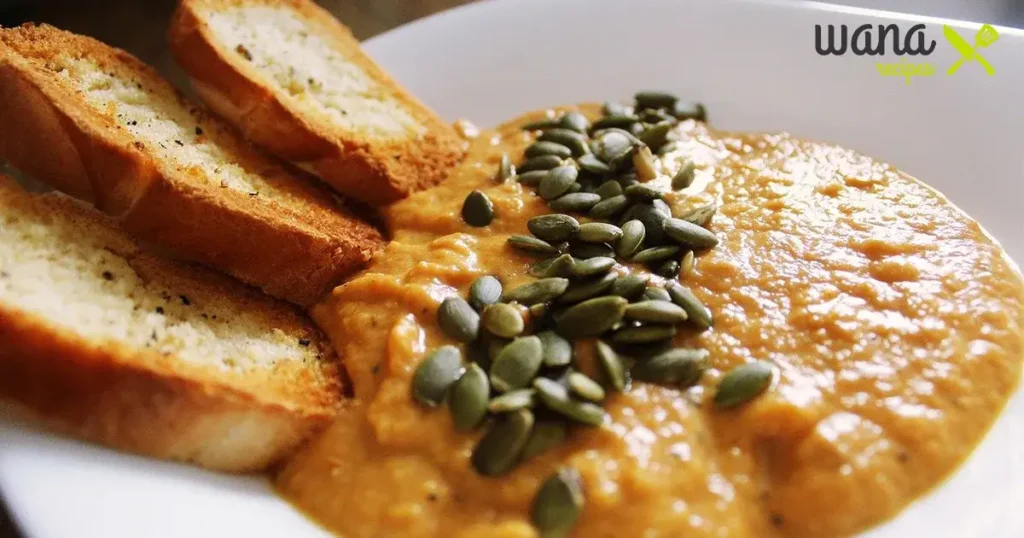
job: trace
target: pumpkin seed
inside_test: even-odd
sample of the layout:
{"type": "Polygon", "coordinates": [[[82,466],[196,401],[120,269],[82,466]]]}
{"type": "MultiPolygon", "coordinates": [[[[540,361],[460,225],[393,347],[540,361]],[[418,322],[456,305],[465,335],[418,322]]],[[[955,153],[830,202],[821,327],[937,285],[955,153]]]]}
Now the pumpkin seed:
{"type": "Polygon", "coordinates": [[[594,402],[600,402],[606,397],[605,392],[601,385],[584,374],[580,372],[570,372],[567,377],[567,381],[570,391],[575,395],[580,398],[594,402]]]}
{"type": "Polygon", "coordinates": [[[490,391],[490,386],[487,375],[479,365],[471,363],[462,375],[451,387],[448,399],[448,404],[455,428],[464,431],[471,430],[481,423],[488,411],[488,398],[490,391]]]}
{"type": "Polygon", "coordinates": [[[546,155],[554,155],[562,159],[569,159],[572,155],[572,151],[564,145],[548,141],[537,141],[525,149],[524,155],[528,158],[536,157],[546,155]]]}
{"type": "Polygon", "coordinates": [[[533,253],[548,254],[558,254],[558,249],[547,242],[531,236],[519,235],[511,235],[507,240],[508,245],[520,250],[533,253]]]}
{"type": "Polygon", "coordinates": [[[544,278],[518,287],[505,293],[504,300],[510,302],[514,301],[527,306],[550,301],[563,294],[569,286],[569,280],[565,278],[552,278],[544,278]]]}
{"type": "Polygon", "coordinates": [[[582,481],[577,471],[571,468],[561,468],[556,473],[546,480],[539,490],[533,502],[531,512],[532,522],[539,532],[541,538],[564,538],[568,536],[583,510],[585,499],[582,487],[582,481]]]}
{"type": "Polygon", "coordinates": [[[663,156],[678,150],[680,146],[677,142],[669,142],[664,145],[658,149],[657,153],[661,156],[663,156]]]}
{"type": "Polygon", "coordinates": [[[540,155],[542,156],[533,157],[528,159],[520,165],[518,169],[521,174],[527,172],[552,169],[563,164],[563,159],[562,159],[556,155],[540,155]]]}
{"type": "Polygon", "coordinates": [[[601,407],[589,402],[584,402],[572,399],[569,394],[568,389],[562,384],[550,379],[540,377],[533,380],[533,386],[536,390],[539,400],[551,410],[581,423],[594,426],[600,425],[604,421],[605,412],[601,407]]]}
{"type": "MultiPolygon", "coordinates": [[[[600,219],[605,219],[610,218],[626,209],[629,204],[629,200],[623,195],[619,194],[603,200],[591,207],[588,215],[593,218],[600,219]]],[[[618,185],[614,180],[612,183],[618,185]]]]}
{"type": "Polygon", "coordinates": [[[554,332],[549,330],[538,333],[537,336],[540,340],[542,345],[542,358],[544,366],[549,367],[560,367],[569,365],[572,361],[573,353],[573,349],[571,343],[554,332]]]}
{"type": "Polygon", "coordinates": [[[659,109],[644,109],[638,116],[643,123],[651,124],[651,126],[663,122],[668,122],[673,125],[677,124],[678,120],[674,117],[659,109]]]}
{"type": "Polygon", "coordinates": [[[494,217],[494,207],[492,202],[485,194],[477,190],[473,190],[466,198],[462,207],[461,213],[463,221],[471,226],[478,227],[484,227],[490,224],[494,217]]]}
{"type": "Polygon", "coordinates": [[[674,190],[681,190],[690,186],[693,182],[695,178],[695,163],[687,158],[683,163],[680,169],[673,177],[671,185],[674,190]]]}
{"type": "Polygon", "coordinates": [[[640,135],[644,131],[646,127],[643,123],[636,123],[631,125],[627,128],[628,132],[635,137],[640,135]]]}
{"type": "Polygon", "coordinates": [[[571,111],[563,115],[559,124],[561,127],[585,134],[589,128],[590,123],[586,116],[579,112],[571,111]]]}
{"type": "Polygon", "coordinates": [[[631,107],[617,102],[605,102],[602,106],[602,112],[604,116],[625,116],[631,114],[631,107]]]}
{"type": "Polygon", "coordinates": [[[570,275],[574,277],[581,278],[607,273],[616,263],[614,259],[610,257],[596,257],[583,260],[575,261],[569,271],[570,275]]]}
{"type": "Polygon", "coordinates": [[[521,456],[522,460],[528,460],[541,454],[562,443],[565,439],[567,435],[567,428],[565,423],[560,421],[550,421],[537,421],[523,450],[521,456]]]}
{"type": "Polygon", "coordinates": [[[615,180],[624,188],[628,187],[635,184],[639,183],[635,172],[626,172],[616,177],[615,180]]]}
{"type": "Polygon", "coordinates": [[[580,133],[569,129],[561,128],[553,128],[544,131],[538,138],[539,141],[545,141],[554,142],[566,146],[571,150],[573,155],[578,157],[590,152],[586,137],[580,133]]]}
{"type": "Polygon", "coordinates": [[[654,247],[642,250],[633,256],[632,261],[636,263],[648,263],[655,262],[667,259],[677,255],[680,250],[678,246],[663,246],[659,247],[654,247]]]}
{"type": "Polygon", "coordinates": [[[759,360],[735,368],[729,372],[721,379],[714,397],[714,403],[718,408],[725,409],[736,407],[749,401],[767,389],[771,383],[774,373],[774,366],[770,362],[759,360]]]}
{"type": "Polygon", "coordinates": [[[539,278],[564,277],[568,277],[572,275],[571,271],[576,261],[567,253],[555,258],[549,258],[532,265],[528,273],[532,276],[539,278]]]}
{"type": "Polygon", "coordinates": [[[613,273],[607,273],[602,276],[584,281],[581,281],[571,284],[565,293],[558,298],[558,302],[563,303],[576,303],[602,294],[608,291],[614,283],[617,278],[613,273]]]}
{"type": "Polygon", "coordinates": [[[606,200],[613,197],[623,194],[623,188],[616,180],[608,180],[601,184],[597,189],[595,193],[601,196],[602,200],[606,200]]]}
{"type": "Polygon", "coordinates": [[[672,299],[670,294],[666,289],[652,286],[647,288],[644,292],[644,299],[647,301],[671,301],[672,299]]]}
{"type": "Polygon", "coordinates": [[[547,313],[547,305],[543,303],[538,303],[528,307],[528,311],[533,321],[537,321],[544,317],[547,313]]]}
{"type": "Polygon", "coordinates": [[[652,151],[657,151],[667,143],[669,134],[673,127],[673,122],[666,121],[659,115],[657,118],[658,122],[646,129],[638,135],[639,140],[651,148],[652,151]]]}
{"type": "Polygon", "coordinates": [[[670,282],[666,287],[672,301],[683,308],[687,312],[690,322],[702,330],[706,330],[712,326],[713,320],[710,310],[687,288],[677,282],[670,282]]]}
{"type": "Polygon", "coordinates": [[[666,220],[663,226],[665,234],[678,243],[697,249],[701,249],[712,248],[720,242],[715,234],[705,228],[691,223],[685,220],[672,218],[666,220]]]}
{"type": "Polygon", "coordinates": [[[540,370],[542,358],[542,348],[540,340],[536,335],[517,338],[503,348],[494,361],[489,372],[491,384],[496,391],[504,393],[516,389],[527,387],[540,370]]]}
{"type": "Polygon", "coordinates": [[[607,383],[611,388],[618,392],[622,392],[626,390],[629,380],[626,368],[621,358],[615,350],[605,342],[598,340],[596,343],[596,356],[602,372],[607,383]]]}
{"type": "Polygon", "coordinates": [[[593,129],[598,130],[610,128],[627,128],[639,122],[640,118],[634,115],[617,115],[602,118],[594,122],[593,129]]]}
{"type": "Polygon", "coordinates": [[[565,338],[577,338],[600,335],[622,320],[628,301],[622,297],[612,296],[607,296],[587,300],[576,305],[565,311],[556,321],[556,331],[565,338]]]}
{"type": "Polygon", "coordinates": [[[580,226],[577,236],[578,240],[589,243],[613,243],[621,237],[623,232],[620,228],[614,225],[600,222],[588,222],[580,226]]]}
{"type": "Polygon", "coordinates": [[[527,226],[530,232],[535,236],[543,240],[550,242],[560,242],[565,241],[573,237],[580,229],[580,224],[578,220],[568,215],[555,213],[537,216],[532,218],[527,222],[527,226]]]}
{"type": "Polygon", "coordinates": [[[649,245],[658,245],[663,243],[665,239],[663,227],[666,216],[649,204],[636,204],[631,210],[631,214],[627,211],[628,220],[635,219],[641,221],[645,229],[645,239],[649,245]]]}
{"type": "Polygon", "coordinates": [[[574,242],[570,244],[569,251],[575,258],[582,259],[588,259],[596,257],[610,257],[614,256],[614,251],[610,245],[605,244],[591,243],[574,242]]]}
{"type": "Polygon", "coordinates": [[[632,154],[632,160],[633,164],[636,169],[638,178],[641,182],[645,182],[655,179],[658,175],[655,165],[655,160],[650,148],[646,145],[639,145],[634,147],[632,154]]]}
{"type": "Polygon", "coordinates": [[[655,274],[666,279],[674,279],[680,275],[680,262],[674,259],[670,259],[662,262],[658,263],[654,269],[655,274]]]}
{"type": "Polygon", "coordinates": [[[477,472],[485,476],[499,476],[511,470],[515,465],[528,439],[535,420],[531,411],[527,409],[521,409],[514,412],[501,414],[498,419],[487,431],[475,448],[470,460],[477,472]]]}
{"type": "Polygon", "coordinates": [[[672,338],[676,333],[676,329],[672,326],[657,325],[655,326],[627,327],[614,332],[610,338],[613,343],[626,345],[631,344],[644,344],[658,342],[672,338]]]}
{"type": "Polygon", "coordinates": [[[547,175],[548,170],[544,169],[545,170],[535,170],[521,173],[517,176],[520,184],[531,186],[539,185],[540,181],[547,175]]]}
{"type": "Polygon", "coordinates": [[[688,318],[686,311],[679,306],[668,300],[651,300],[632,304],[627,307],[625,313],[625,318],[641,322],[674,324],[686,321],[688,318]]]}
{"type": "Polygon", "coordinates": [[[690,274],[694,269],[696,260],[695,259],[695,254],[692,250],[686,252],[683,257],[681,262],[680,271],[680,275],[684,277],[690,274]]]}
{"type": "Polygon", "coordinates": [[[567,194],[571,194],[581,192],[583,189],[583,185],[578,182],[571,184],[567,192],[567,194]]]}
{"type": "Polygon", "coordinates": [[[624,223],[621,228],[623,234],[616,247],[616,254],[623,259],[631,259],[638,251],[645,238],[646,232],[644,225],[640,220],[631,220],[624,223]]]}
{"type": "Polygon", "coordinates": [[[656,188],[639,182],[638,184],[632,185],[624,189],[624,194],[631,199],[641,201],[650,201],[660,199],[664,196],[663,192],[656,188]]]}
{"type": "Polygon", "coordinates": [[[610,165],[611,161],[620,156],[631,151],[634,144],[628,133],[617,131],[606,130],[594,139],[596,147],[595,154],[602,161],[610,165]]]}
{"type": "Polygon", "coordinates": [[[548,117],[543,119],[530,122],[523,124],[521,128],[526,131],[540,130],[552,128],[559,126],[560,122],[559,118],[548,117]]]}
{"type": "Polygon", "coordinates": [[[707,116],[705,108],[703,104],[693,102],[677,101],[670,109],[673,116],[680,120],[694,119],[695,121],[705,122],[707,116]]]}
{"type": "Polygon", "coordinates": [[[702,227],[706,226],[717,212],[717,204],[712,203],[694,208],[684,213],[683,215],[679,217],[680,219],[702,227]]]}
{"type": "Polygon", "coordinates": [[[536,393],[535,389],[529,388],[523,388],[510,391],[494,398],[485,404],[485,410],[494,413],[505,413],[534,407],[536,399],[536,393]]]}
{"type": "Polygon", "coordinates": [[[491,339],[487,348],[487,355],[488,361],[486,365],[482,364],[480,365],[489,371],[491,365],[506,345],[510,344],[510,340],[504,339],[491,339]]]}
{"type": "Polygon", "coordinates": [[[461,376],[463,369],[461,355],[457,347],[449,345],[444,345],[435,350],[418,364],[412,380],[412,390],[414,399],[421,404],[428,407],[436,407],[443,401],[449,388],[461,376]]]}
{"type": "Polygon", "coordinates": [[[500,299],[502,292],[502,284],[495,276],[485,275],[474,280],[469,289],[469,302],[472,307],[478,311],[488,305],[496,303],[500,299]]]}
{"type": "Polygon", "coordinates": [[[559,211],[584,212],[590,209],[601,201],[599,195],[592,193],[578,192],[563,195],[549,202],[548,206],[553,210],[559,211]]]}
{"type": "Polygon", "coordinates": [[[525,323],[522,316],[517,308],[507,303],[497,303],[485,307],[480,318],[480,322],[487,331],[496,336],[504,338],[512,338],[522,333],[525,328],[525,323]]]}
{"type": "Polygon", "coordinates": [[[544,200],[551,200],[560,196],[568,192],[570,187],[578,180],[578,169],[573,166],[560,166],[550,170],[546,176],[541,181],[538,188],[538,193],[544,200]]]}
{"type": "Polygon", "coordinates": [[[678,97],[671,93],[660,91],[642,91],[636,93],[634,97],[637,109],[644,109],[673,108],[678,101],[678,97]]]}
{"type": "Polygon", "coordinates": [[[662,215],[666,218],[670,218],[673,216],[671,208],[663,199],[656,199],[651,201],[651,207],[657,212],[662,215]]]}
{"type": "Polygon", "coordinates": [[[468,343],[475,341],[479,333],[480,317],[470,304],[460,297],[448,297],[442,301],[437,314],[438,323],[445,334],[461,342],[468,343]]]}
{"type": "Polygon", "coordinates": [[[649,275],[642,275],[632,274],[618,277],[609,292],[612,295],[623,297],[629,300],[637,298],[643,294],[649,279],[649,275]]]}
{"type": "Polygon", "coordinates": [[[579,157],[576,161],[581,170],[600,176],[609,174],[612,170],[605,163],[592,154],[588,153],[579,157]]]}
{"type": "Polygon", "coordinates": [[[634,378],[643,381],[673,386],[683,389],[691,387],[697,383],[707,367],[709,354],[707,350],[701,349],[675,348],[656,355],[635,365],[632,372],[634,378]]]}

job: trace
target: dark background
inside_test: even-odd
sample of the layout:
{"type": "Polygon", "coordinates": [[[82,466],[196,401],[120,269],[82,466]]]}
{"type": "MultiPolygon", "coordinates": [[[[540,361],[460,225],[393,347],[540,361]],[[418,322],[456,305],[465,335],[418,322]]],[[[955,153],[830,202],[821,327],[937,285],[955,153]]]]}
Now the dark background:
{"type": "MultiPolygon", "coordinates": [[[[0,26],[12,26],[28,21],[48,23],[64,29],[88,35],[131,52],[157,68],[179,87],[185,88],[185,78],[171,58],[164,39],[167,24],[177,0],[0,0],[0,26]]],[[[319,0],[320,4],[328,8],[362,40],[408,22],[474,0],[319,0]]],[[[865,7],[962,19],[1019,27],[1024,27],[1024,0],[840,0],[840,3],[865,7]]],[[[0,538],[18,538],[18,534],[0,501],[0,538]]],[[[59,517],[59,507],[55,507],[54,517],[59,517]]]]}

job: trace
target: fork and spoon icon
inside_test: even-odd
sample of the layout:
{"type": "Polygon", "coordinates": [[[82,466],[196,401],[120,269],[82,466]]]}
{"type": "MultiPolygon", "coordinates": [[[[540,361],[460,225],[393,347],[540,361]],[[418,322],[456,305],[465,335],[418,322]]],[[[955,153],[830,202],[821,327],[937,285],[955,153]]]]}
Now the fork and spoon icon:
{"type": "Polygon", "coordinates": [[[995,68],[980,54],[979,49],[987,47],[998,39],[999,35],[995,28],[985,23],[978,31],[975,36],[975,41],[973,45],[948,25],[944,25],[943,33],[952,46],[962,55],[947,71],[948,75],[954,75],[965,62],[976,61],[981,65],[990,76],[995,74],[995,68]]]}

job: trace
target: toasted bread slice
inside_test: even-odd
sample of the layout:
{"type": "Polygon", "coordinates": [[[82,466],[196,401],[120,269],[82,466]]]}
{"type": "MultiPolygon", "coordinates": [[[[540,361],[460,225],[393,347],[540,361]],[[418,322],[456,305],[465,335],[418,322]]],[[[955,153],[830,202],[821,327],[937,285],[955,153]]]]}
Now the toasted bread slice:
{"type": "Polygon", "coordinates": [[[308,318],[293,307],[208,270],[154,257],[143,252],[106,217],[59,194],[34,195],[23,191],[8,177],[0,176],[0,397],[66,433],[123,450],[234,472],[258,471],[279,459],[334,416],[342,396],[338,366],[328,344],[308,318]]]}
{"type": "Polygon", "coordinates": [[[383,242],[378,230],[341,206],[334,194],[300,172],[293,173],[247,145],[232,129],[186,100],[153,70],[125,52],[86,37],[42,25],[0,30],[0,156],[35,178],[93,204],[118,219],[127,231],[143,240],[168,248],[182,257],[220,269],[275,296],[305,305],[316,301],[348,275],[362,267],[383,242]]]}
{"type": "Polygon", "coordinates": [[[258,145],[317,174],[337,191],[374,205],[388,203],[440,182],[464,154],[464,144],[454,130],[401,87],[361,51],[352,33],[328,12],[309,0],[182,0],[174,17],[168,34],[175,57],[190,76],[197,94],[212,108],[230,120],[258,145]]]}

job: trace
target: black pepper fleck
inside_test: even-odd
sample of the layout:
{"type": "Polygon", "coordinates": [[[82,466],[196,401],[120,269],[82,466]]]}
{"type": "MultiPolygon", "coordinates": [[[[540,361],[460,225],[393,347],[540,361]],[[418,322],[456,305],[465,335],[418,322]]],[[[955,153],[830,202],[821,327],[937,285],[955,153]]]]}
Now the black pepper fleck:
{"type": "Polygon", "coordinates": [[[771,515],[771,521],[773,525],[777,528],[781,528],[783,526],[784,522],[783,516],[781,514],[773,512],[771,515]]]}
{"type": "Polygon", "coordinates": [[[371,373],[374,375],[376,375],[378,374],[380,370],[380,366],[379,364],[375,364],[371,369],[371,373]]]}
{"type": "Polygon", "coordinates": [[[195,129],[195,134],[198,136],[204,135],[203,134],[204,131],[201,128],[197,126],[195,129]]]}
{"type": "Polygon", "coordinates": [[[0,278],[9,278],[10,276],[11,275],[7,272],[5,271],[0,271],[0,278]]]}
{"type": "Polygon", "coordinates": [[[901,463],[906,463],[909,461],[910,457],[909,453],[905,452],[900,452],[898,455],[898,461],[901,463]]]}
{"type": "Polygon", "coordinates": [[[253,57],[246,47],[241,44],[236,46],[236,52],[240,54],[244,58],[249,61],[252,61],[253,57]]]}
{"type": "Polygon", "coordinates": [[[208,319],[209,318],[208,314],[204,313],[201,313],[201,317],[204,319],[208,319]]]}
{"type": "Polygon", "coordinates": [[[157,334],[155,330],[153,330],[151,334],[151,340],[156,341],[157,339],[157,334]]]}
{"type": "Polygon", "coordinates": [[[156,313],[161,314],[161,315],[165,313],[164,308],[160,306],[159,306],[155,308],[156,313]]]}
{"type": "Polygon", "coordinates": [[[179,140],[174,140],[175,144],[177,144],[179,146],[184,146],[183,142],[179,140]]]}
{"type": "Polygon", "coordinates": [[[257,192],[250,192],[247,194],[251,197],[256,197],[260,194],[257,192]]]}
{"type": "Polygon", "coordinates": [[[179,296],[181,301],[184,306],[188,306],[192,304],[189,298],[185,295],[181,295],[179,296]]]}
{"type": "Polygon", "coordinates": [[[309,339],[301,338],[297,341],[300,346],[307,347],[309,346],[311,342],[309,339]]]}
{"type": "Polygon", "coordinates": [[[434,493],[431,493],[427,495],[427,500],[430,502],[435,502],[438,500],[438,496],[434,493]]]}
{"type": "Polygon", "coordinates": [[[109,271],[105,271],[101,274],[103,278],[108,281],[112,281],[114,277],[113,278],[113,274],[109,271]]]}

